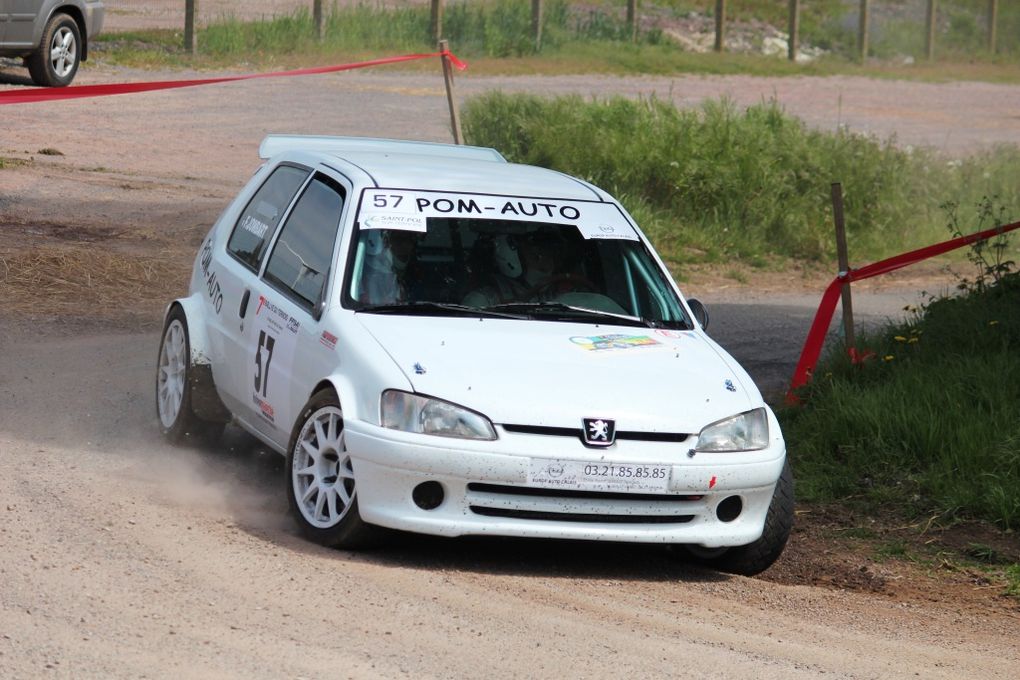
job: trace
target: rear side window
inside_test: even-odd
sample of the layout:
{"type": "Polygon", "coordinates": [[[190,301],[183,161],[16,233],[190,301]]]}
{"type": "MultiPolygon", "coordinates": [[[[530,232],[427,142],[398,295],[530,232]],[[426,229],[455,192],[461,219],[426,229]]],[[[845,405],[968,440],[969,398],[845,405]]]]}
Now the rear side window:
{"type": "Polygon", "coordinates": [[[309,175],[309,170],[292,166],[282,165],[275,170],[255,194],[241,215],[228,242],[227,249],[240,261],[254,271],[258,270],[263,252],[270,241],[283,215],[298,189],[309,175]]]}
{"type": "Polygon", "coordinates": [[[271,254],[265,272],[265,279],[273,284],[295,302],[310,310],[321,300],[327,282],[345,196],[343,188],[322,175],[316,175],[299,198],[282,229],[271,254]]]}

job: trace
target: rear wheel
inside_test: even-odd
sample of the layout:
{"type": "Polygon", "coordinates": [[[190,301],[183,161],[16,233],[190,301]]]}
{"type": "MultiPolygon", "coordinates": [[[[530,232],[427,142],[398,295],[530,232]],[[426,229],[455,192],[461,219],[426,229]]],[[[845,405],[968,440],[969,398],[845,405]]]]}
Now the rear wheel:
{"type": "Polygon", "coordinates": [[[190,342],[186,317],[181,307],[175,306],[168,316],[161,341],[157,365],[156,388],[156,408],[161,430],[165,437],[173,443],[181,443],[197,437],[205,441],[215,438],[222,430],[223,425],[202,420],[194,412],[192,406],[191,384],[192,372],[190,342]]]}
{"type": "Polygon", "coordinates": [[[323,390],[316,393],[305,406],[290,445],[286,464],[288,497],[291,509],[302,533],[311,540],[322,545],[340,547],[358,547],[371,542],[376,533],[375,528],[362,521],[358,511],[357,490],[353,465],[345,444],[343,413],[338,399],[332,390],[323,390]]]}
{"type": "Polygon", "coordinates": [[[749,576],[757,575],[769,568],[782,554],[792,529],[794,516],[794,482],[788,459],[783,468],[767,513],[763,534],[759,539],[747,545],[720,549],[710,549],[699,546],[685,546],[686,552],[693,561],[722,571],[749,576]]]}
{"type": "Polygon", "coordinates": [[[38,85],[48,87],[64,87],[72,82],[80,65],[82,50],[81,35],[77,24],[68,14],[58,13],[53,16],[45,27],[40,45],[26,60],[33,81],[38,85]]]}

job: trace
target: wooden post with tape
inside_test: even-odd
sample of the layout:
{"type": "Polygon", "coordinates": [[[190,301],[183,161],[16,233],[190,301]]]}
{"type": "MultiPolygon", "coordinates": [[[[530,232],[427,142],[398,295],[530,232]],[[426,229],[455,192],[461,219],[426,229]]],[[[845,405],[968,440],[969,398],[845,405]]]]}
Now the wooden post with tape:
{"type": "Polygon", "coordinates": [[[313,0],[313,21],[317,40],[322,40],[324,36],[324,22],[322,0],[313,0]]]}
{"type": "Polygon", "coordinates": [[[463,139],[456,102],[454,90],[453,73],[453,69],[448,56],[449,52],[449,45],[448,40],[441,40],[439,43],[439,49],[442,54],[441,57],[447,97],[450,114],[452,132],[455,144],[463,144],[463,139]]]}
{"type": "Polygon", "coordinates": [[[185,0],[185,7],[184,45],[185,51],[193,55],[196,51],[196,33],[195,28],[197,8],[197,0],[185,0]]]}
{"type": "Polygon", "coordinates": [[[439,41],[442,36],[443,10],[443,0],[431,0],[430,17],[430,30],[433,40],[439,41]]]}
{"type": "Polygon", "coordinates": [[[860,0],[859,15],[858,38],[858,44],[859,58],[862,63],[867,60],[869,49],[870,7],[870,0],[860,0]]]}
{"type": "MultiPolygon", "coordinates": [[[[841,275],[849,272],[849,262],[845,228],[842,183],[836,182],[831,184],[831,194],[835,227],[839,270],[841,275]]],[[[848,349],[856,347],[855,340],[851,290],[850,282],[845,282],[841,285],[843,322],[845,342],[848,349]]]]}
{"type": "Polygon", "coordinates": [[[714,51],[719,52],[724,51],[725,43],[726,0],[716,0],[715,9],[715,38],[714,51]]]}
{"type": "Polygon", "coordinates": [[[800,0],[789,0],[789,9],[788,26],[789,30],[788,41],[788,59],[792,62],[796,62],[799,49],[800,6],[800,0]]]}

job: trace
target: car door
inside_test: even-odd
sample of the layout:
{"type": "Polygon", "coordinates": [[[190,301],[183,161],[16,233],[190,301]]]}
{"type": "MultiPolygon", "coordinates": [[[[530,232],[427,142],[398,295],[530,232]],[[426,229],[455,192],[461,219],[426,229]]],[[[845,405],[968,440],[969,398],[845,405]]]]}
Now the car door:
{"type": "Polygon", "coordinates": [[[213,365],[214,379],[221,397],[232,413],[239,414],[251,401],[251,391],[248,386],[249,372],[242,358],[247,352],[245,325],[251,313],[253,292],[273,238],[299,191],[311,175],[311,168],[290,164],[280,164],[259,174],[264,177],[233,222],[225,242],[218,236],[211,236],[204,245],[200,262],[201,274],[205,281],[207,308],[205,318],[210,320],[209,329],[216,355],[213,365]]]}
{"type": "Polygon", "coordinates": [[[282,447],[287,446],[294,421],[318,379],[332,370],[332,366],[320,365],[325,361],[320,338],[320,319],[328,295],[339,228],[349,189],[340,182],[322,173],[315,173],[305,185],[279,230],[252,294],[251,322],[244,331],[245,352],[236,354],[246,360],[247,367],[241,369],[247,392],[248,423],[282,447]]]}
{"type": "Polygon", "coordinates": [[[2,36],[5,45],[11,47],[34,47],[33,37],[35,28],[38,22],[44,21],[45,17],[39,16],[44,4],[43,0],[6,0],[3,4],[7,9],[8,16],[7,27],[2,36]]]}

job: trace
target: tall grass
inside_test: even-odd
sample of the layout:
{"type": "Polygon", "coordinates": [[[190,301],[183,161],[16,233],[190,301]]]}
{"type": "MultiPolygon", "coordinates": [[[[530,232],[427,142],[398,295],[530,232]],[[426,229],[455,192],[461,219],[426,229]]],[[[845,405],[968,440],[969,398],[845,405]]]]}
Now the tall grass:
{"type": "Polygon", "coordinates": [[[813,383],[805,390],[805,406],[779,412],[788,446],[798,477],[800,498],[819,501],[853,497],[915,510],[993,520],[1005,528],[1020,528],[1020,313],[1020,274],[1009,274],[992,286],[970,286],[968,295],[933,300],[909,321],[863,338],[858,343],[877,354],[858,366],[836,351],[817,369],[813,383]]]}
{"type": "MultiPolygon", "coordinates": [[[[663,100],[586,100],[576,96],[549,98],[493,92],[468,100],[461,116],[468,143],[497,148],[512,161],[545,166],[582,177],[619,196],[669,261],[688,261],[692,250],[708,253],[708,258],[735,257],[754,259],[771,254],[818,260],[833,257],[830,183],[838,180],[844,185],[848,234],[856,256],[883,256],[943,238],[939,205],[947,200],[972,207],[985,195],[1000,195],[1009,214],[1020,215],[1020,198],[1014,188],[1020,172],[1020,149],[1004,148],[960,161],[949,161],[923,148],[907,152],[886,141],[851,133],[814,131],[770,101],[741,110],[727,100],[709,100],[698,109],[680,109],[663,100]]],[[[963,214],[964,221],[978,213],[963,214]]]]}

